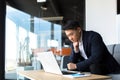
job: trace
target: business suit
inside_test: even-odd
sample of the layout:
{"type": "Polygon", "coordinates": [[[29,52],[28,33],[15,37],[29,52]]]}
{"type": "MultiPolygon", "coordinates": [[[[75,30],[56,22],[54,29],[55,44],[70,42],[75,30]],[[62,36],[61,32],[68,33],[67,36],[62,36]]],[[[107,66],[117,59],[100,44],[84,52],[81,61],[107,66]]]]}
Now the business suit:
{"type": "Polygon", "coordinates": [[[106,74],[115,72],[119,70],[120,68],[119,64],[118,64],[111,54],[109,52],[107,49],[107,48],[104,43],[101,36],[97,33],[93,31],[84,31],[83,29],[82,34],[82,38],[84,50],[88,58],[89,59],[84,60],[86,59],[83,60],[80,55],[80,51],[76,53],[75,52],[73,46],[74,45],[71,45],[72,51],[71,55],[70,56],[70,62],[76,63],[77,69],[77,70],[82,71],[88,71],[90,70],[91,72],[91,66],[94,65],[102,65],[103,71],[105,70],[107,72],[105,72],[106,74]]]}

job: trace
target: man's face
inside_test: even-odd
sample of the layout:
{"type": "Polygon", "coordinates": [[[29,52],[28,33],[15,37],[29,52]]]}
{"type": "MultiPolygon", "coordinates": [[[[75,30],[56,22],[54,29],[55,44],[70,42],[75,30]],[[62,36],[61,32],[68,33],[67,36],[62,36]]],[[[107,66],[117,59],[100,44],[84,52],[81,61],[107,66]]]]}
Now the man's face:
{"type": "Polygon", "coordinates": [[[80,35],[81,29],[79,28],[75,29],[77,30],[68,29],[70,30],[65,30],[65,33],[69,40],[74,43],[74,42],[78,42],[80,39],[80,35]]]}

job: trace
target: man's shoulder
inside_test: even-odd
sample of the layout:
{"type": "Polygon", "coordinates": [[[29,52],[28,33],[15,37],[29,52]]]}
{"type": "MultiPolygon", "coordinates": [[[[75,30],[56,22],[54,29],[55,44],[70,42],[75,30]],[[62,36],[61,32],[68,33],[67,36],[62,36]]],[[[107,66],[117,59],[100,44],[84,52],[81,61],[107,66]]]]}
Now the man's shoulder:
{"type": "Polygon", "coordinates": [[[91,41],[93,39],[98,39],[96,40],[100,39],[100,41],[102,37],[101,36],[98,32],[92,31],[83,31],[83,39],[86,40],[91,41]]]}
{"type": "Polygon", "coordinates": [[[84,34],[91,35],[100,35],[98,32],[90,30],[91,31],[83,31],[84,34]]]}

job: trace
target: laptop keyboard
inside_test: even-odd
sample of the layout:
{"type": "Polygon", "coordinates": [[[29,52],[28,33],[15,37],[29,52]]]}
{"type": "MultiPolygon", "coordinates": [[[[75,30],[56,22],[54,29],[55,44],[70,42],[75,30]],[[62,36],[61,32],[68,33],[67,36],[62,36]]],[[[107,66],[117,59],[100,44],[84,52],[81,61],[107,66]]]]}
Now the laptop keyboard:
{"type": "Polygon", "coordinates": [[[77,73],[72,72],[62,71],[63,74],[75,74],[77,73]]]}

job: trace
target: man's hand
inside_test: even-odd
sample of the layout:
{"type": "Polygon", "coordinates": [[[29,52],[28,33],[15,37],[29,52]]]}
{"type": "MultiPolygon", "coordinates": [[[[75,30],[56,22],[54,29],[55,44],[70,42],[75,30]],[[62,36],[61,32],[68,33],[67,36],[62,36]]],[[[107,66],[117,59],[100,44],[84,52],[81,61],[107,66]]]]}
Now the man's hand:
{"type": "Polygon", "coordinates": [[[75,53],[76,52],[80,51],[79,50],[79,42],[74,42],[73,45],[75,53]]]}
{"type": "Polygon", "coordinates": [[[76,64],[72,63],[68,63],[67,66],[69,70],[73,70],[78,68],[77,67],[76,64]]]}

